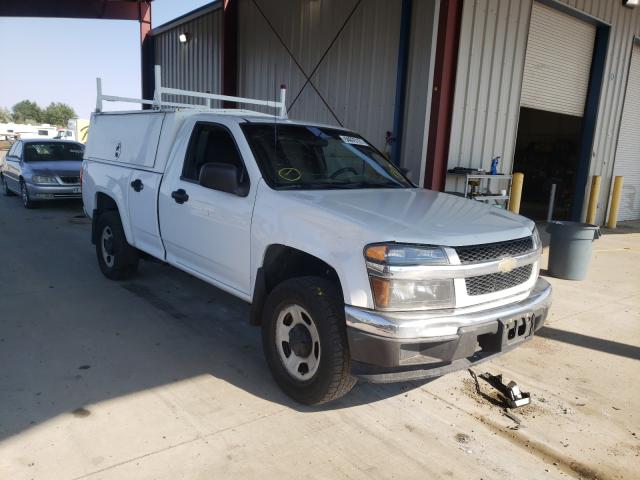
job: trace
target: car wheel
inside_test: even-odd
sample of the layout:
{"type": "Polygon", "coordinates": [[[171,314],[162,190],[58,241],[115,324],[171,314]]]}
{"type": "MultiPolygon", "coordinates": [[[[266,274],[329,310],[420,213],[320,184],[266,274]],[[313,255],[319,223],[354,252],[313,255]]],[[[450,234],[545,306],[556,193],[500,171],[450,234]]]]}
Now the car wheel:
{"type": "Polygon", "coordinates": [[[107,211],[98,217],[97,232],[96,252],[99,265],[102,272],[107,278],[114,280],[122,280],[130,277],[136,272],[139,261],[139,252],[127,242],[124,232],[119,214],[115,211],[107,211]]]}
{"type": "Polygon", "coordinates": [[[331,282],[319,277],[299,277],[280,283],[268,296],[263,313],[262,328],[263,347],[267,362],[276,381],[286,394],[298,402],[309,405],[318,405],[338,398],[349,392],[357,382],[350,372],[350,358],[346,332],[342,296],[331,282]]]}
{"type": "Polygon", "coordinates": [[[2,185],[2,192],[4,196],[10,196],[14,195],[12,191],[9,188],[5,178],[3,175],[0,175],[0,182],[2,185]]]}
{"type": "Polygon", "coordinates": [[[29,194],[28,189],[25,182],[21,180],[20,184],[21,194],[21,198],[23,206],[27,209],[32,209],[36,207],[36,204],[30,198],[29,194]]]}

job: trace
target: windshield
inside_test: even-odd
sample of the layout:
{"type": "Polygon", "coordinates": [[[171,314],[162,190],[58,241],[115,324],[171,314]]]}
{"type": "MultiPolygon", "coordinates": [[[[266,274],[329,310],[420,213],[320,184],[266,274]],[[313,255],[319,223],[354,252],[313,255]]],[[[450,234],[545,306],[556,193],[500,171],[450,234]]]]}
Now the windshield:
{"type": "Polygon", "coordinates": [[[84,145],[73,143],[51,142],[29,142],[24,145],[24,162],[51,161],[59,161],[76,160],[81,161],[83,157],[84,145]]]}
{"type": "Polygon", "coordinates": [[[414,187],[396,167],[387,160],[372,146],[360,137],[340,130],[307,126],[244,123],[242,128],[264,176],[269,185],[277,189],[383,188],[409,188],[414,187]]]}

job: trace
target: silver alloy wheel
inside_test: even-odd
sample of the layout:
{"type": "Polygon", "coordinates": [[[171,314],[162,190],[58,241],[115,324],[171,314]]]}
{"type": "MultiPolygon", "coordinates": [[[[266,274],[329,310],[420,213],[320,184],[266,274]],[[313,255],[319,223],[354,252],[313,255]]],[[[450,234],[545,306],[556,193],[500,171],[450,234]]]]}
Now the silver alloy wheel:
{"type": "Polygon", "coordinates": [[[317,328],[312,318],[306,310],[300,306],[295,304],[286,306],[279,312],[275,332],[275,340],[280,359],[288,374],[297,380],[303,381],[311,379],[318,370],[321,355],[320,340],[317,328]]]}
{"type": "Polygon", "coordinates": [[[115,257],[113,253],[113,233],[110,227],[106,226],[102,232],[100,243],[103,260],[107,267],[112,268],[115,262],[115,257]]]}
{"type": "Polygon", "coordinates": [[[21,195],[23,203],[26,207],[28,205],[29,201],[28,191],[25,183],[23,183],[25,182],[21,183],[21,195]]]}

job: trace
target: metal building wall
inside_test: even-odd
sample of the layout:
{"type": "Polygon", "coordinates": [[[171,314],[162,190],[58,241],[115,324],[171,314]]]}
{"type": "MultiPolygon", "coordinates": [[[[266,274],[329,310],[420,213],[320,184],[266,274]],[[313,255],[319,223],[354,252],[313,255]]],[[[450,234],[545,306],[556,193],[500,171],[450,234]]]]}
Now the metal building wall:
{"type": "MultiPolygon", "coordinates": [[[[462,166],[488,169],[492,155],[503,155],[502,172],[510,172],[514,153],[522,83],[523,64],[525,56],[532,0],[465,0],[463,15],[449,159],[449,167],[462,166]]],[[[607,57],[589,175],[602,175],[604,185],[610,185],[611,180],[633,38],[640,33],[640,8],[626,9],[619,0],[561,0],[567,5],[611,25],[607,57]]],[[[602,223],[608,202],[609,188],[602,188],[597,220],[602,223]]],[[[448,179],[447,189],[455,189],[455,185],[448,179]]]]}
{"type": "MultiPolygon", "coordinates": [[[[454,166],[489,169],[491,158],[501,154],[503,158],[500,169],[504,174],[511,171],[515,145],[515,138],[519,112],[521,88],[531,6],[531,0],[465,0],[461,28],[459,54],[448,164],[450,168],[454,166]]],[[[463,189],[462,181],[458,186],[453,179],[447,178],[446,190],[463,189]]]]}
{"type": "Polygon", "coordinates": [[[409,170],[409,177],[417,184],[422,184],[426,160],[427,134],[429,126],[431,91],[433,80],[433,68],[435,53],[434,48],[436,40],[438,13],[438,0],[414,0],[412,7],[411,35],[406,90],[404,132],[402,143],[402,154],[401,165],[409,170]]]}
{"type": "MultiPolygon", "coordinates": [[[[592,154],[592,159],[589,175],[602,175],[603,187],[599,198],[597,222],[603,224],[608,206],[618,139],[634,36],[640,35],[640,8],[629,9],[616,0],[565,0],[565,3],[611,25],[600,105],[592,154]]],[[[590,185],[588,181],[587,191],[590,185]]]]}
{"type": "Polygon", "coordinates": [[[285,2],[276,0],[239,0],[238,62],[238,90],[241,97],[274,98],[280,83],[287,84],[288,105],[293,102],[306,80],[296,61],[308,76],[312,73],[335,36],[355,6],[353,15],[311,78],[320,95],[310,85],[306,86],[290,110],[290,117],[336,125],[340,123],[359,132],[379,148],[384,148],[385,132],[392,130],[393,124],[401,2],[382,0],[314,0],[293,0],[285,2]],[[280,36],[287,48],[278,40],[280,36]],[[277,34],[269,27],[270,22],[277,34]],[[269,21],[262,16],[261,9],[269,21]]]}
{"type": "MultiPolygon", "coordinates": [[[[162,66],[162,82],[164,86],[203,92],[222,93],[222,85],[221,69],[222,63],[222,37],[223,29],[221,8],[217,7],[211,11],[186,22],[180,23],[158,33],[152,32],[155,44],[155,63],[162,66]],[[182,33],[186,33],[190,36],[187,43],[179,43],[178,36],[182,33]]],[[[194,103],[194,99],[175,96],[166,96],[165,99],[181,102],[194,103]]]]}

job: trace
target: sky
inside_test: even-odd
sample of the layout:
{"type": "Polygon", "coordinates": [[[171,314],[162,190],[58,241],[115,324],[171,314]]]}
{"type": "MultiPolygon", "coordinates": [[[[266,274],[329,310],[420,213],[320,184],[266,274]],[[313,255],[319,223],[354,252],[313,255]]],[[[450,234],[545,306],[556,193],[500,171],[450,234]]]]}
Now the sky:
{"type": "MultiPolygon", "coordinates": [[[[0,77],[0,107],[10,108],[23,99],[34,100],[43,108],[52,102],[64,102],[73,107],[80,118],[88,118],[95,108],[96,92],[96,77],[102,77],[103,93],[137,98],[141,97],[139,30],[138,21],[0,17],[0,46],[3,52],[3,65],[0,77]]],[[[178,16],[211,2],[211,0],[154,0],[152,4],[152,27],[158,26],[178,16]]],[[[124,106],[112,103],[106,109],[120,109],[124,106]]],[[[131,110],[131,103],[125,107],[131,110]]]]}

